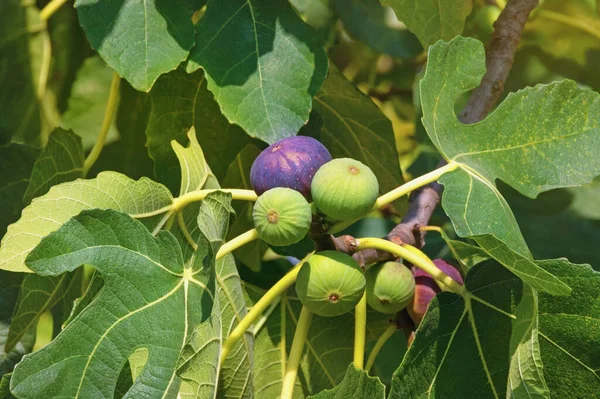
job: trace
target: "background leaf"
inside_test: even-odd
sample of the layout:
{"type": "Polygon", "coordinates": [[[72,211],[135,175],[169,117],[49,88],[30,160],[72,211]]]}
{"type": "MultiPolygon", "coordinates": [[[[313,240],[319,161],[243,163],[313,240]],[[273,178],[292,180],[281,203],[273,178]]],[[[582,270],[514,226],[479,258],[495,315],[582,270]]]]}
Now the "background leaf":
{"type": "Polygon", "coordinates": [[[413,58],[419,55],[423,50],[416,36],[407,30],[389,23],[389,9],[381,5],[378,0],[334,0],[333,3],[336,12],[344,24],[345,29],[355,38],[362,41],[378,52],[401,58],[413,58]]]}
{"type": "MultiPolygon", "coordinates": [[[[67,107],[61,118],[61,128],[73,130],[77,135],[81,136],[84,149],[90,149],[94,144],[104,118],[114,71],[106,65],[100,57],[94,56],[84,60],[82,66],[78,71],[68,100],[67,107]]],[[[108,132],[107,144],[115,141],[118,137],[115,118],[113,119],[108,132]]]]}
{"type": "Polygon", "coordinates": [[[190,55],[187,69],[190,73],[202,67],[206,73],[208,85],[227,120],[242,127],[250,136],[258,138],[270,144],[282,138],[293,136],[308,120],[313,97],[322,84],[327,72],[327,61],[326,56],[317,38],[308,26],[304,24],[285,0],[266,1],[262,0],[231,0],[227,2],[208,0],[206,13],[196,27],[196,45],[190,55]]]}
{"type": "Polygon", "coordinates": [[[7,0],[1,2],[0,11],[4,21],[0,27],[0,65],[4,66],[0,70],[0,83],[3,88],[0,92],[0,107],[3,111],[0,115],[0,144],[8,142],[11,137],[16,141],[20,141],[37,145],[41,144],[41,130],[40,107],[38,99],[38,93],[41,76],[41,65],[43,56],[49,51],[49,39],[47,33],[42,31],[43,25],[39,17],[39,12],[34,3],[17,0],[7,0]]]}
{"type": "Polygon", "coordinates": [[[135,88],[142,91],[149,91],[159,75],[175,69],[187,56],[194,43],[192,22],[189,14],[182,2],[168,3],[160,0],[144,1],[140,0],[130,1],[119,0],[108,3],[91,0],[76,0],[75,4],[78,14],[80,23],[84,30],[92,48],[96,50],[105,61],[135,88]]]}
{"type": "Polygon", "coordinates": [[[383,5],[392,7],[400,21],[404,22],[407,26],[419,39],[425,48],[434,43],[439,39],[448,40],[463,32],[466,17],[470,14],[472,6],[472,0],[454,0],[448,1],[424,0],[382,0],[383,5]]]}
{"type": "Polygon", "coordinates": [[[83,177],[83,171],[84,155],[81,140],[82,139],[71,131],[66,131],[60,128],[56,128],[49,137],[48,143],[34,164],[27,189],[23,197],[23,201],[28,205],[33,198],[46,194],[51,187],[57,184],[74,180],[83,177]]]}
{"type": "Polygon", "coordinates": [[[222,181],[230,163],[234,160],[236,155],[251,139],[238,127],[230,124],[222,114],[212,94],[207,88],[203,73],[199,72],[187,75],[183,70],[179,69],[160,78],[150,93],[152,101],[152,108],[146,132],[148,150],[155,163],[155,173],[158,179],[169,187],[173,192],[177,192],[180,178],[177,160],[169,145],[172,139],[185,146],[187,140],[186,134],[192,126],[196,128],[196,135],[211,168],[217,178],[222,181]]]}
{"type": "Polygon", "coordinates": [[[343,157],[350,157],[358,160],[369,166],[378,178],[381,193],[387,192],[403,183],[391,123],[374,103],[357,89],[335,68],[331,67],[327,78],[322,88],[315,98],[314,108],[323,119],[323,126],[320,139],[329,150],[334,158],[343,157]]]}
{"type": "Polygon", "coordinates": [[[0,146],[0,210],[0,238],[4,235],[8,226],[18,219],[24,206],[23,197],[29,184],[29,180],[35,162],[40,152],[35,148],[16,143],[12,143],[5,146],[0,146]]]}

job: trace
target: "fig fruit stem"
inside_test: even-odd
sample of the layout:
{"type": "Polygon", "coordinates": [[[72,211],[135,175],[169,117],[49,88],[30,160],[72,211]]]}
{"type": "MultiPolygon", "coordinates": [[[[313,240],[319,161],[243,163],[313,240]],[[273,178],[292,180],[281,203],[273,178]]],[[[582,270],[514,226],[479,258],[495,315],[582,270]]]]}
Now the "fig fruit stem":
{"type": "Polygon", "coordinates": [[[364,369],[364,360],[366,336],[367,308],[366,291],[355,308],[355,330],[354,345],[353,362],[356,368],[360,369],[364,369]]]}
{"type": "MultiPolygon", "coordinates": [[[[377,210],[409,193],[438,180],[443,174],[453,171],[458,168],[459,164],[455,162],[451,161],[443,166],[423,175],[408,182],[378,197],[370,212],[377,210]]],[[[330,234],[334,234],[338,233],[358,220],[359,219],[352,220],[340,221],[332,225],[328,231],[330,234]]]]}
{"type": "Polygon", "coordinates": [[[83,172],[84,176],[87,174],[99,157],[102,151],[115,113],[117,106],[119,95],[119,90],[121,78],[116,72],[114,72],[111,84],[108,101],[106,107],[103,121],[99,133],[92,149],[84,161],[83,172]]]}
{"type": "Polygon", "coordinates": [[[299,317],[286,366],[286,370],[282,386],[281,399],[291,399],[299,366],[301,360],[304,347],[312,319],[312,312],[303,306],[299,317]]]}
{"type": "Polygon", "coordinates": [[[219,259],[229,253],[242,246],[259,238],[258,231],[255,229],[251,229],[227,242],[221,246],[216,255],[216,259],[219,259]]]}
{"type": "Polygon", "coordinates": [[[392,322],[388,327],[381,335],[377,340],[373,348],[370,353],[364,370],[368,373],[372,367],[376,359],[378,354],[387,341],[389,340],[398,329],[395,323],[392,322]]]}
{"type": "Polygon", "coordinates": [[[68,1],[66,0],[52,0],[41,10],[39,16],[42,21],[46,21],[68,1]]]}
{"type": "Polygon", "coordinates": [[[284,276],[267,291],[252,307],[230,334],[222,344],[220,363],[222,365],[231,350],[255,321],[269,308],[271,304],[284,294],[289,287],[295,283],[298,274],[302,265],[312,253],[310,253],[302,260],[297,264],[284,276]]]}
{"type": "Polygon", "coordinates": [[[387,240],[379,238],[361,238],[356,240],[357,244],[356,247],[358,251],[367,248],[372,248],[377,249],[391,253],[410,262],[415,266],[425,271],[433,277],[443,290],[450,291],[463,296],[467,294],[465,287],[454,280],[440,269],[436,267],[430,259],[417,248],[407,245],[401,246],[387,240]]]}
{"type": "MultiPolygon", "coordinates": [[[[174,199],[172,205],[164,208],[163,212],[169,210],[173,212],[181,211],[184,207],[191,203],[203,200],[208,195],[214,192],[222,192],[231,194],[233,200],[237,200],[256,201],[258,197],[256,193],[252,190],[242,189],[207,189],[201,190],[192,191],[174,199]]],[[[156,213],[162,213],[157,210],[156,213]]]]}

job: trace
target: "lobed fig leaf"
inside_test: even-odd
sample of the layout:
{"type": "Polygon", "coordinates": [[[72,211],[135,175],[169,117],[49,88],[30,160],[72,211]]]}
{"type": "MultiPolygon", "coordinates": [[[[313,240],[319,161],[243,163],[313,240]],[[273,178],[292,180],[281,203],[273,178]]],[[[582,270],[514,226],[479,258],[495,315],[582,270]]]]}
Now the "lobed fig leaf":
{"type": "Polygon", "coordinates": [[[315,174],[320,167],[332,159],[330,153],[320,142],[313,138],[302,136],[296,136],[279,140],[261,152],[252,165],[250,173],[250,179],[253,189],[260,195],[270,189],[277,187],[286,187],[300,192],[307,200],[311,201],[311,183],[315,174]]]}
{"type": "Polygon", "coordinates": [[[299,242],[307,233],[310,227],[312,219],[311,207],[303,196],[298,192],[288,188],[279,187],[267,191],[259,197],[253,209],[253,219],[255,227],[261,239],[270,245],[279,246],[286,246],[299,242]]]}
{"type": "Polygon", "coordinates": [[[338,316],[352,310],[360,300],[364,292],[366,282],[362,270],[355,260],[347,254],[335,251],[322,251],[309,257],[302,266],[297,277],[296,286],[296,291],[302,304],[315,314],[328,317],[338,316]]]}
{"type": "Polygon", "coordinates": [[[393,261],[389,261],[376,264],[370,267],[365,274],[366,280],[366,294],[367,302],[373,309],[382,313],[391,314],[398,312],[407,306],[413,297],[415,290],[415,280],[410,270],[401,263],[393,261]]]}
{"type": "Polygon", "coordinates": [[[376,177],[369,167],[358,161],[350,158],[339,158],[331,161],[322,166],[317,172],[312,182],[311,191],[314,202],[319,211],[331,218],[337,220],[347,220],[360,218],[368,213],[375,203],[379,190],[379,185],[376,177]]]}

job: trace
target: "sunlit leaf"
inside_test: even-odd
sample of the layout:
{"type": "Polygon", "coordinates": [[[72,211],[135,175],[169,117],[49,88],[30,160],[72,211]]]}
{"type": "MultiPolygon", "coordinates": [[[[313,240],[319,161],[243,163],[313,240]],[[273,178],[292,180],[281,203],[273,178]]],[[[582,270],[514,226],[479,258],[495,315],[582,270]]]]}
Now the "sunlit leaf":
{"type": "Polygon", "coordinates": [[[531,257],[513,214],[495,184],[495,179],[500,179],[530,198],[556,187],[571,186],[591,181],[600,171],[600,161],[593,154],[600,144],[600,126],[598,93],[578,88],[574,82],[568,81],[530,88],[511,94],[482,122],[466,126],[459,122],[454,111],[454,104],[462,93],[477,86],[485,71],[485,58],[483,44],[473,39],[457,38],[448,43],[439,43],[431,47],[426,75],[421,82],[421,99],[424,115],[423,122],[432,141],[445,158],[458,163],[459,169],[444,176],[439,180],[445,185],[442,205],[452,220],[458,234],[462,236],[490,234],[501,240],[513,250],[525,257],[531,257]]]}
{"type": "MultiPolygon", "coordinates": [[[[2,240],[0,248],[0,269],[15,271],[29,271],[24,262],[27,255],[40,241],[42,237],[56,230],[69,219],[83,210],[96,208],[115,209],[141,218],[172,203],[172,196],[164,186],[145,178],[136,181],[118,173],[110,172],[103,172],[93,179],[65,183],[52,187],[48,193],[33,200],[30,206],[24,209],[21,218],[15,223],[11,225],[2,240]]],[[[146,220],[153,229],[157,222],[156,217],[150,217],[146,220]]]]}
{"type": "Polygon", "coordinates": [[[308,26],[295,13],[286,0],[231,0],[227,1],[209,0],[206,13],[196,26],[196,45],[191,52],[187,70],[191,73],[201,67],[205,70],[209,89],[213,92],[222,111],[229,121],[242,127],[249,135],[271,143],[283,138],[293,136],[308,120],[313,97],[322,84],[327,72],[327,58],[317,38],[308,26]]]}
{"type": "Polygon", "coordinates": [[[175,69],[187,56],[194,43],[193,25],[188,11],[182,2],[167,3],[157,0],[148,0],[100,2],[93,0],[76,0],[75,4],[81,24],[91,45],[107,63],[138,90],[149,91],[159,75],[175,69]]]}

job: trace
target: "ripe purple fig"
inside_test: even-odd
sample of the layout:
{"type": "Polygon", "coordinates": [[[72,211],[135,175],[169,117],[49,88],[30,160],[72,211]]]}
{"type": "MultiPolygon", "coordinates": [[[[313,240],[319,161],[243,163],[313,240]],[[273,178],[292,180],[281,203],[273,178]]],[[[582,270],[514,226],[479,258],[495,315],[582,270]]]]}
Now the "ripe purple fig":
{"type": "Polygon", "coordinates": [[[286,187],[300,192],[308,201],[312,201],[311,192],[311,182],[319,167],[333,159],[327,149],[318,141],[310,137],[300,136],[289,137],[273,144],[259,154],[251,167],[250,176],[251,185],[258,195],[270,189],[277,187],[286,187]]]}
{"type": "MultiPolygon", "coordinates": [[[[408,313],[416,325],[419,325],[424,316],[430,302],[437,293],[442,292],[433,278],[429,274],[418,268],[413,267],[412,271],[415,278],[415,291],[414,296],[407,308],[408,313]]],[[[463,280],[461,274],[455,267],[440,259],[436,259],[432,261],[437,267],[457,282],[463,285],[463,280]]]]}

